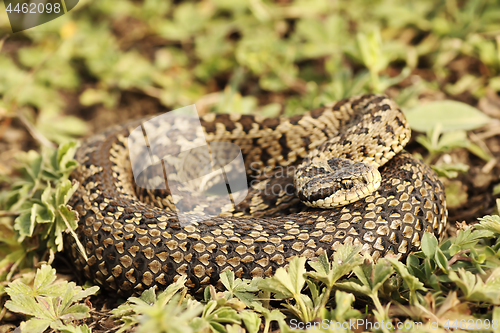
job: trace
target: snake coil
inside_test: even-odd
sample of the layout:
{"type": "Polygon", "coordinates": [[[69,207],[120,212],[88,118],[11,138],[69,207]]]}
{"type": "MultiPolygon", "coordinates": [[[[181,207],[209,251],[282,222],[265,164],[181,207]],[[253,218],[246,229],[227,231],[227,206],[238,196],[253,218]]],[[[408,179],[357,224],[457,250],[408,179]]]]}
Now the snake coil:
{"type": "MultiPolygon", "coordinates": [[[[145,119],[114,127],[83,142],[75,155],[80,165],[71,176],[81,184],[69,203],[79,214],[78,236],[89,260],[84,259],[75,241],[69,235],[66,242],[68,254],[85,277],[94,281],[105,288],[126,296],[154,286],[164,288],[184,274],[188,277],[187,286],[195,293],[209,284],[218,284],[220,273],[231,268],[239,278],[270,276],[279,267],[284,267],[293,256],[313,257],[325,252],[329,255],[342,243],[362,244],[362,251],[369,253],[376,259],[390,253],[404,257],[418,249],[424,232],[428,231],[440,236],[443,232],[447,217],[443,186],[432,169],[402,150],[410,136],[410,130],[402,113],[392,100],[382,95],[362,95],[337,102],[295,117],[267,118],[245,115],[222,115],[208,114],[200,119],[207,141],[233,142],[241,148],[246,167],[260,174],[259,182],[251,188],[249,197],[230,213],[185,225],[180,224],[176,214],[169,210],[169,194],[150,190],[140,194],[134,184],[128,152],[127,135],[145,119]],[[276,197],[261,190],[276,184],[299,189],[298,197],[285,191],[276,197]],[[295,174],[283,174],[279,177],[261,177],[266,171],[298,165],[295,174]],[[342,192],[340,199],[317,178],[326,176],[340,190],[354,190],[357,194],[342,192]],[[318,207],[317,201],[334,202],[344,206],[331,209],[307,207],[299,202],[299,197],[309,206],[318,207]],[[345,177],[345,166],[352,169],[353,164],[365,166],[359,175],[345,177]],[[371,185],[378,180],[366,176],[364,168],[380,174],[379,184],[371,185]],[[334,178],[331,171],[338,173],[334,178]]],[[[167,149],[173,149],[187,138],[178,138],[178,142],[170,142],[167,149]]]]}

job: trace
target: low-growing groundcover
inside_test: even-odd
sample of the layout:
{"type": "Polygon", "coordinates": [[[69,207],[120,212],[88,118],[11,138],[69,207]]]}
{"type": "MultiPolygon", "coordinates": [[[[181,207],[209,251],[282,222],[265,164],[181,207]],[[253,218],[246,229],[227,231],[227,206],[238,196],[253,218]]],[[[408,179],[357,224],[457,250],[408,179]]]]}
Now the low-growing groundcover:
{"type": "Polygon", "coordinates": [[[499,243],[500,223],[496,199],[500,193],[500,93],[500,4],[499,0],[339,1],[317,0],[240,1],[220,0],[186,1],[148,0],[81,0],[71,12],[46,24],[17,34],[10,34],[7,17],[0,14],[0,302],[0,329],[7,332],[18,326],[27,333],[48,330],[71,332],[137,331],[142,332],[193,332],[350,331],[419,331],[435,332],[451,330],[499,331],[500,310],[499,243]],[[148,290],[139,298],[116,300],[77,278],[59,253],[63,247],[63,233],[75,229],[78,217],[66,204],[77,186],[67,178],[77,163],[72,159],[78,143],[73,139],[94,133],[110,125],[145,114],[152,114],[196,103],[199,112],[234,112],[267,116],[299,114],[328,102],[366,92],[387,93],[402,107],[414,132],[407,149],[433,167],[445,185],[450,215],[446,236],[441,241],[428,234],[422,240],[422,251],[412,254],[404,264],[389,257],[374,263],[351,246],[343,246],[333,258],[322,256],[310,261],[298,257],[271,278],[241,281],[228,271],[220,275],[225,290],[206,289],[205,294],[196,298],[188,294],[182,278],[162,293],[148,290]]]}

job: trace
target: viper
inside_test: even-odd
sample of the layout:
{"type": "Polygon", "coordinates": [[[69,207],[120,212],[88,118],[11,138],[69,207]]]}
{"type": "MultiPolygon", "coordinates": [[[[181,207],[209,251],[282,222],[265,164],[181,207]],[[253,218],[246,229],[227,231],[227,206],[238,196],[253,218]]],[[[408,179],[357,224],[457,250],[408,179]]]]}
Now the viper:
{"type": "MultiPolygon", "coordinates": [[[[168,186],[159,188],[144,186],[165,176],[170,186],[176,179],[164,169],[144,168],[145,181],[139,181],[133,171],[136,161],[131,160],[130,135],[137,129],[143,129],[150,119],[143,119],[116,126],[83,141],[76,154],[79,165],[70,176],[80,184],[69,203],[79,215],[78,238],[85,252],[83,256],[75,239],[67,237],[67,252],[78,269],[88,279],[120,295],[136,294],[154,286],[164,288],[182,276],[187,276],[186,285],[195,293],[210,284],[218,285],[221,272],[232,269],[238,278],[270,277],[277,268],[286,266],[294,256],[315,257],[322,253],[332,254],[339,245],[348,243],[358,245],[375,260],[391,253],[404,260],[408,254],[419,249],[423,233],[427,231],[440,237],[446,224],[447,214],[443,185],[430,167],[403,150],[410,137],[410,129],[404,115],[393,100],[384,95],[366,94],[331,103],[298,116],[271,118],[248,115],[220,114],[209,113],[199,119],[201,131],[190,130],[190,122],[179,116],[172,121],[155,123],[154,150],[149,151],[156,161],[165,161],[168,154],[180,152],[194,142],[229,143],[240,149],[246,172],[245,183],[250,187],[242,201],[225,207],[215,216],[210,201],[218,196],[205,196],[209,203],[179,199],[168,186]],[[188,218],[186,224],[178,216],[180,206],[188,218]],[[278,184],[281,191],[272,191],[278,184]]],[[[198,198],[200,193],[193,193],[191,199],[198,198]]],[[[191,165],[203,165],[195,159],[191,165]]]]}

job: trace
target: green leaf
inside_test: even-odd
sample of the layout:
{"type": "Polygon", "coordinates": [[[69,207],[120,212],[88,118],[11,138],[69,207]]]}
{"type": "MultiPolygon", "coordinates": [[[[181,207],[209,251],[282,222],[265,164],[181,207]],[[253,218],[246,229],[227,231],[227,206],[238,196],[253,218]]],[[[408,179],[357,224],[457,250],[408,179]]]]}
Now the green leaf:
{"type": "Polygon", "coordinates": [[[248,306],[252,303],[255,298],[254,292],[256,292],[259,290],[258,285],[262,279],[260,278],[255,278],[251,280],[245,279],[235,279],[233,271],[227,270],[220,275],[220,279],[222,283],[231,295],[230,297],[235,296],[248,306]]]}
{"type": "Polygon", "coordinates": [[[59,183],[56,189],[54,202],[55,206],[63,205],[67,204],[67,203],[71,197],[78,188],[78,183],[72,184],[70,180],[66,179],[59,183]]]}
{"type": "Polygon", "coordinates": [[[357,45],[359,49],[360,54],[364,64],[369,70],[377,73],[386,67],[388,63],[388,59],[384,55],[382,51],[382,41],[379,29],[376,29],[371,32],[367,34],[361,33],[357,33],[357,45]]]}
{"type": "Polygon", "coordinates": [[[36,127],[45,137],[58,143],[63,143],[75,138],[83,135],[88,132],[88,124],[79,118],[72,116],[60,116],[57,111],[47,110],[42,111],[37,120],[36,127]]]}
{"type": "Polygon", "coordinates": [[[423,252],[427,258],[433,258],[436,252],[438,246],[438,242],[434,234],[426,232],[425,232],[422,238],[421,247],[423,252]]]}
{"type": "Polygon", "coordinates": [[[96,104],[102,103],[105,107],[110,108],[114,107],[116,104],[119,96],[108,91],[103,89],[96,89],[88,88],[81,93],[79,100],[82,105],[86,106],[90,106],[96,104]]]}
{"type": "Polygon", "coordinates": [[[412,129],[422,132],[426,132],[433,129],[437,124],[441,124],[443,132],[462,130],[472,130],[481,127],[492,120],[479,110],[467,104],[450,100],[430,102],[416,107],[406,112],[405,115],[412,129]]]}
{"type": "Polygon", "coordinates": [[[435,254],[435,260],[440,269],[446,274],[450,273],[449,272],[448,260],[442,251],[438,248],[435,254]]]}
{"type": "Polygon", "coordinates": [[[465,299],[471,301],[486,302],[497,305],[500,305],[500,268],[496,268],[484,283],[479,275],[475,275],[468,271],[466,271],[462,268],[458,268],[458,276],[455,271],[451,271],[449,275],[450,280],[456,283],[459,288],[461,289],[464,294],[465,299]]]}
{"type": "Polygon", "coordinates": [[[449,164],[433,165],[432,168],[440,177],[455,178],[458,176],[458,172],[462,173],[466,173],[469,169],[469,165],[461,163],[456,163],[454,164],[449,164]]]}
{"type": "Polygon", "coordinates": [[[370,276],[371,280],[372,288],[375,292],[375,290],[379,290],[387,279],[392,275],[393,271],[392,265],[388,261],[384,259],[385,260],[379,260],[375,266],[372,276],[370,276]]]}
{"type": "Polygon", "coordinates": [[[251,311],[242,311],[240,314],[241,319],[242,319],[246,329],[248,333],[258,333],[260,328],[261,322],[260,316],[256,313],[251,311]]]}
{"type": "Polygon", "coordinates": [[[23,164],[21,170],[25,175],[29,176],[29,181],[34,182],[40,178],[42,170],[42,166],[43,160],[41,155],[35,151],[31,150],[27,152],[20,155],[17,159],[23,164]]]}
{"type": "Polygon", "coordinates": [[[281,312],[277,309],[273,309],[272,311],[263,307],[260,303],[254,302],[253,305],[253,309],[258,312],[262,314],[262,315],[265,319],[265,323],[266,327],[269,327],[271,321],[276,321],[279,323],[284,322],[286,316],[281,312]]]}
{"type": "Polygon", "coordinates": [[[55,280],[56,278],[56,271],[48,265],[42,265],[42,267],[41,268],[37,270],[34,281],[34,290],[38,295],[39,293],[43,294],[47,293],[47,288],[50,287],[55,280]]]}
{"type": "Polygon", "coordinates": [[[26,322],[21,323],[20,327],[22,332],[38,333],[42,333],[49,327],[53,320],[49,319],[42,319],[34,318],[32,319],[31,319],[26,322]]]}
{"type": "Polygon", "coordinates": [[[73,282],[59,281],[55,281],[56,277],[55,270],[48,265],[44,265],[37,270],[32,286],[29,286],[23,279],[18,279],[10,283],[5,290],[11,299],[4,304],[10,311],[23,313],[33,317],[21,325],[25,329],[31,331],[43,331],[49,326],[54,327],[58,327],[62,324],[61,320],[77,320],[85,318],[89,316],[89,309],[86,305],[73,303],[98,291],[99,287],[93,287],[83,291],[81,287],[76,286],[73,282]]]}
{"type": "Polygon", "coordinates": [[[353,246],[349,244],[338,247],[333,256],[333,261],[330,265],[326,254],[321,254],[316,261],[310,260],[309,265],[316,271],[307,273],[306,276],[309,276],[322,282],[329,288],[333,287],[338,279],[352,271],[354,267],[359,266],[362,262],[362,258],[359,253],[361,250],[361,246],[353,246]]]}
{"type": "Polygon", "coordinates": [[[182,276],[174,283],[170,285],[163,291],[159,293],[157,298],[154,287],[145,290],[140,297],[129,297],[125,303],[116,308],[111,311],[113,318],[118,319],[124,323],[123,327],[118,332],[123,332],[135,325],[147,319],[151,320],[151,322],[141,326],[141,331],[148,332],[148,330],[157,331],[160,326],[165,326],[174,329],[178,329],[178,333],[185,333],[186,328],[181,325],[187,326],[188,322],[184,322],[184,317],[172,321],[166,316],[173,315],[177,315],[178,311],[186,311],[185,316],[186,320],[191,320],[188,328],[199,324],[201,326],[209,324],[204,321],[192,321],[193,318],[202,312],[203,307],[197,302],[189,306],[186,304],[174,304],[179,301],[178,293],[181,289],[185,291],[186,276],[182,276]],[[168,320],[164,324],[163,320],[168,320]]]}
{"type": "Polygon", "coordinates": [[[494,233],[488,230],[474,230],[469,229],[465,230],[460,230],[457,234],[457,236],[450,248],[450,255],[454,255],[460,251],[466,249],[470,249],[474,248],[481,239],[493,237],[494,233]]]}
{"type": "Polygon", "coordinates": [[[301,291],[304,286],[305,282],[304,274],[306,273],[305,266],[306,258],[302,257],[296,257],[291,260],[288,268],[288,272],[283,268],[278,268],[274,276],[268,279],[264,279],[259,283],[259,287],[263,290],[266,290],[280,294],[279,298],[299,297],[301,291]]]}
{"type": "Polygon", "coordinates": [[[487,215],[479,219],[479,224],[474,225],[474,229],[479,230],[486,230],[492,232],[496,234],[500,234],[500,216],[496,215],[487,215]]]}
{"type": "Polygon", "coordinates": [[[352,305],[355,300],[355,298],[353,294],[342,292],[344,291],[337,290],[335,293],[335,301],[336,307],[332,310],[332,314],[334,319],[339,322],[348,322],[352,318],[357,318],[361,317],[361,313],[358,310],[352,309],[352,305]]]}
{"type": "Polygon", "coordinates": [[[237,313],[234,309],[227,307],[222,307],[210,313],[211,314],[205,317],[211,324],[212,326],[212,323],[221,323],[238,324],[241,322],[239,317],[237,313]]]}
{"type": "Polygon", "coordinates": [[[35,215],[36,217],[36,207],[33,205],[31,210],[23,213],[15,219],[15,222],[14,226],[15,230],[18,230],[21,237],[21,239],[26,236],[31,237],[33,233],[35,225],[34,220],[35,215]],[[33,221],[32,219],[33,216],[33,221]]]}
{"type": "Polygon", "coordinates": [[[68,174],[77,166],[77,162],[73,159],[76,152],[77,146],[77,142],[75,141],[64,142],[56,151],[55,156],[55,163],[53,163],[54,169],[59,171],[64,174],[68,174]]]}
{"type": "MultiPolygon", "coordinates": [[[[416,290],[426,291],[427,289],[425,288],[423,283],[419,281],[419,279],[411,274],[410,273],[405,265],[395,258],[386,258],[393,266],[398,274],[403,278],[404,285],[409,289],[410,293],[410,305],[417,305],[416,290]]],[[[410,264],[411,259],[408,259],[407,263],[410,264]]]]}
{"type": "Polygon", "coordinates": [[[92,332],[90,328],[86,325],[85,324],[77,326],[76,327],[68,325],[62,325],[55,327],[53,327],[63,333],[90,333],[92,332]]]}

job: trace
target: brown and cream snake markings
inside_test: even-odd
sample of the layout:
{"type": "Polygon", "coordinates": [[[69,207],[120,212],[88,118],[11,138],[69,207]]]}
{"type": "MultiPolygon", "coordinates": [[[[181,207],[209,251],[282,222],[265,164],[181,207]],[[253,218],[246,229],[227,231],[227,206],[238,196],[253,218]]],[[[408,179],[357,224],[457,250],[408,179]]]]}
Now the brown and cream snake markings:
{"type": "MultiPolygon", "coordinates": [[[[246,115],[206,115],[200,120],[207,141],[223,141],[235,143],[242,151],[246,167],[258,175],[248,175],[259,180],[250,191],[247,199],[229,213],[181,226],[175,213],[168,209],[171,199],[168,192],[147,190],[142,192],[135,186],[128,153],[127,136],[141,121],[113,127],[104,133],[87,139],[77,151],[79,166],[71,176],[81,184],[69,204],[79,213],[78,236],[85,249],[88,261],[79,253],[77,244],[68,237],[68,254],[85,277],[108,289],[123,295],[138,293],[153,286],[164,288],[184,274],[188,277],[187,286],[195,293],[211,283],[217,285],[220,272],[230,269],[240,278],[271,276],[278,267],[284,267],[293,256],[315,257],[325,251],[330,256],[339,244],[350,242],[363,245],[362,249],[376,259],[390,253],[398,255],[403,259],[411,252],[419,249],[424,230],[441,237],[447,217],[443,186],[434,172],[420,161],[401,151],[410,138],[410,130],[403,114],[392,100],[382,95],[365,95],[343,100],[292,118],[262,118],[246,115]],[[275,183],[298,189],[298,196],[284,191],[275,197],[262,190],[275,183]],[[275,170],[280,167],[297,166],[295,174],[282,174],[278,177],[263,178],[261,171],[275,170]]],[[[171,142],[167,148],[171,149],[177,145],[171,142]]]]}

